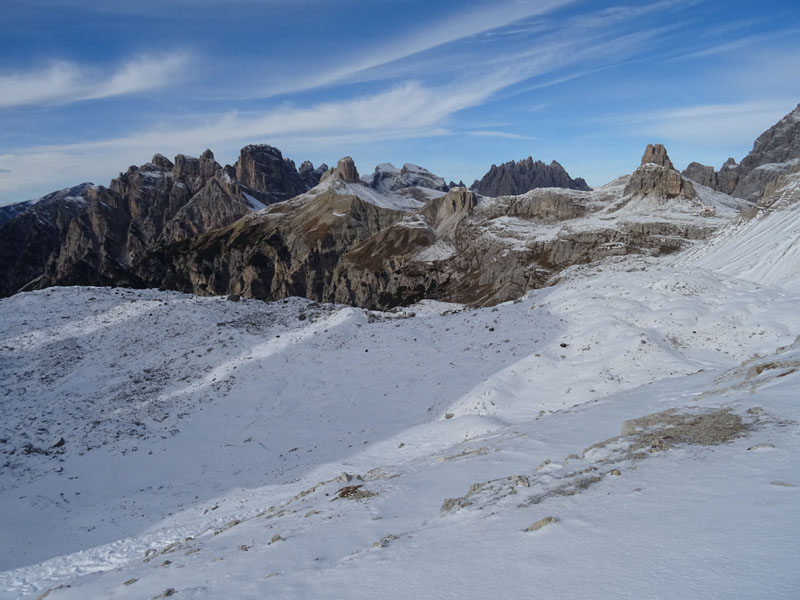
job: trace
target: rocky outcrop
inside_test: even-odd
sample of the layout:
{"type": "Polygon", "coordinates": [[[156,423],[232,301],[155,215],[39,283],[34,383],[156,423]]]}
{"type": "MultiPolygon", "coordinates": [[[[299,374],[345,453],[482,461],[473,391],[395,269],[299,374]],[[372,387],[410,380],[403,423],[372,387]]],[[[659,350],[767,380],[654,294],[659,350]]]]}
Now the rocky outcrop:
{"type": "Polygon", "coordinates": [[[336,176],[345,183],[360,183],[360,177],[352,157],[347,156],[340,159],[337,164],[336,171],[336,176]]]}
{"type": "Polygon", "coordinates": [[[452,188],[445,196],[431,200],[420,212],[425,216],[429,218],[433,226],[437,227],[447,221],[455,219],[459,220],[464,218],[472,212],[477,203],[477,198],[475,194],[463,187],[452,188]]]}
{"type": "Polygon", "coordinates": [[[399,169],[390,163],[383,163],[376,166],[374,172],[369,176],[364,178],[364,182],[372,188],[382,192],[390,192],[413,187],[418,187],[447,192],[448,186],[443,179],[424,168],[407,162],[399,169]]]}
{"type": "Polygon", "coordinates": [[[246,217],[229,226],[153,251],[130,272],[127,284],[161,287],[203,295],[216,294],[238,294],[242,296],[271,300],[292,296],[301,296],[317,300],[330,300],[337,296],[332,285],[334,272],[342,256],[360,242],[385,229],[404,216],[404,213],[376,206],[351,195],[338,194],[332,187],[309,200],[278,205],[267,211],[246,217]]]}
{"type": "Polygon", "coordinates": [[[590,189],[582,178],[572,179],[566,171],[558,162],[554,161],[547,165],[541,161],[535,161],[530,157],[519,162],[511,161],[498,166],[493,165],[483,178],[474,182],[470,189],[482,195],[495,197],[501,196],[522,194],[536,188],[547,187],[556,187],[583,190],[590,189]]]}
{"type": "Polygon", "coordinates": [[[263,145],[249,145],[241,149],[239,158],[234,166],[235,171],[234,176],[237,182],[244,187],[244,191],[251,195],[264,204],[270,204],[288,199],[304,192],[308,189],[300,175],[296,170],[294,162],[283,157],[281,151],[271,146],[263,145]]]}
{"type": "Polygon", "coordinates": [[[763,196],[766,188],[773,182],[792,170],[800,161],[800,104],[795,109],[758,137],[751,151],[738,165],[733,158],[728,158],[719,171],[713,172],[712,168],[692,162],[683,173],[688,178],[723,193],[755,202],[763,196]]]}
{"type": "Polygon", "coordinates": [[[718,185],[717,179],[717,175],[713,167],[704,165],[696,162],[691,162],[681,174],[685,177],[700,184],[713,189],[717,189],[718,185]]]}
{"type": "Polygon", "coordinates": [[[684,179],[674,167],[663,145],[659,144],[654,145],[650,144],[646,148],[640,166],[630,177],[624,189],[624,196],[639,199],[653,199],[665,205],[667,201],[677,198],[689,199],[689,200],[698,198],[690,181],[684,179]]]}
{"type": "Polygon", "coordinates": [[[0,226],[0,296],[8,296],[40,277],[47,262],[52,256],[58,253],[72,221],[88,209],[88,195],[93,186],[89,182],[78,186],[51,193],[36,201],[24,203],[24,209],[0,226]]]}
{"type": "Polygon", "coordinates": [[[800,163],[800,103],[796,108],[757,138],[751,151],[737,167],[737,182],[733,192],[734,196],[754,201],[761,197],[767,185],[792,169],[794,165],[800,163]]]}
{"type": "Polygon", "coordinates": [[[311,161],[305,160],[297,171],[307,190],[311,189],[319,184],[323,175],[327,172],[329,168],[325,162],[315,169],[311,161]]]}
{"type": "Polygon", "coordinates": [[[671,170],[675,170],[673,164],[669,158],[665,147],[661,144],[648,144],[642,157],[640,165],[653,164],[671,170]]]}
{"type": "Polygon", "coordinates": [[[716,174],[717,185],[715,189],[725,194],[732,195],[736,187],[739,177],[738,170],[738,166],[735,160],[730,156],[716,174]]]}

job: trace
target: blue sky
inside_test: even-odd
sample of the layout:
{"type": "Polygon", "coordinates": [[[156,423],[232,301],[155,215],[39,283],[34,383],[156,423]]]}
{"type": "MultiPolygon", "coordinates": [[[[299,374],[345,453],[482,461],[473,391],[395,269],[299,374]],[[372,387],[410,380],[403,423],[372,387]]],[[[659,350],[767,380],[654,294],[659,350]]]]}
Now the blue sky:
{"type": "Polygon", "coordinates": [[[800,2],[784,0],[741,1],[653,0],[618,2],[567,0],[386,0],[232,0],[123,0],[2,0],[0,18],[0,204],[27,199],[86,180],[104,184],[129,165],[147,162],[154,153],[197,155],[209,146],[221,163],[233,163],[242,145],[268,142],[296,161],[331,162],[351,154],[363,175],[380,162],[417,162],[448,179],[470,183],[495,163],[526,157],[561,162],[573,177],[582,176],[595,187],[634,169],[647,142],[663,142],[679,169],[694,160],[719,167],[729,155],[741,160],[758,134],[800,103],[800,2]]]}

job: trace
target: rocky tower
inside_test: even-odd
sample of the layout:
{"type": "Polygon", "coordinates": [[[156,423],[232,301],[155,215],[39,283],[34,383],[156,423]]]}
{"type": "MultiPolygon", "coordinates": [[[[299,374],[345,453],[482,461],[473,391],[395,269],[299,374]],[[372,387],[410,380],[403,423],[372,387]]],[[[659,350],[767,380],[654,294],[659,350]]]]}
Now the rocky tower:
{"type": "Polygon", "coordinates": [[[661,144],[648,144],[641,160],[640,165],[653,164],[670,170],[674,170],[674,166],[669,158],[665,147],[661,144]]]}
{"type": "Polygon", "coordinates": [[[341,180],[346,183],[360,183],[360,177],[353,160],[349,155],[340,159],[337,164],[336,173],[341,180]]]}
{"type": "Polygon", "coordinates": [[[268,145],[247,145],[240,152],[240,156],[235,165],[235,178],[245,188],[247,192],[265,204],[270,204],[288,199],[306,191],[307,187],[297,170],[293,161],[284,158],[280,150],[268,145]]]}
{"type": "Polygon", "coordinates": [[[653,198],[664,201],[680,197],[688,199],[696,199],[696,194],[692,185],[689,181],[683,178],[673,165],[664,146],[660,144],[653,145],[649,144],[646,149],[642,158],[640,166],[630,177],[624,191],[625,197],[653,198]]]}

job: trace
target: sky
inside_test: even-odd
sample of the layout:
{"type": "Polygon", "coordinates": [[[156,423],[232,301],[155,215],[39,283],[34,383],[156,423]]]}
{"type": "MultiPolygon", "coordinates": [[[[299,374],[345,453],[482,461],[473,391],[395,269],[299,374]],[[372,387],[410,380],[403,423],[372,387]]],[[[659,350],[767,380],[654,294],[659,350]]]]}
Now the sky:
{"type": "Polygon", "coordinates": [[[4,0],[0,5],[0,204],[25,200],[85,181],[104,184],[130,165],[147,163],[155,153],[197,155],[210,147],[221,164],[234,163],[242,145],[269,143],[297,162],[332,163],[344,155],[352,155],[362,175],[384,162],[420,164],[449,180],[472,182],[495,164],[527,157],[561,163],[571,175],[598,186],[635,169],[647,143],[664,143],[678,169],[694,160],[719,167],[730,155],[740,161],[758,135],[800,103],[800,4],[794,0],[652,0],[608,2],[600,0],[230,0],[224,3],[207,0],[4,0]]]}

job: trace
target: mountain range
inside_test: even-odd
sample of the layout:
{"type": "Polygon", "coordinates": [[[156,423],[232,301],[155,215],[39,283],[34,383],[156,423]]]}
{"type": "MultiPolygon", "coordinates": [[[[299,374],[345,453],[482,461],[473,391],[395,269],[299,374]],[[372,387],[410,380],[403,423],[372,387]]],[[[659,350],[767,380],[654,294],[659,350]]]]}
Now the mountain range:
{"type": "Polygon", "coordinates": [[[179,155],[172,161],[158,154],[144,165],[130,167],[106,187],[86,184],[0,209],[0,296],[57,285],[107,285],[169,289],[203,295],[234,295],[270,300],[292,296],[383,309],[427,298],[478,305],[494,305],[546,284],[564,268],[614,255],[635,253],[668,254],[705,238],[744,209],[757,203],[769,185],[800,162],[800,106],[759,137],[740,165],[729,159],[719,171],[692,162],[682,174],[675,170],[662,145],[647,148],[641,164],[632,174],[593,191],[580,178],[572,179],[555,160],[549,165],[531,159],[494,166],[470,190],[451,184],[420,166],[382,164],[363,179],[349,156],[332,168],[304,162],[299,169],[277,149],[263,144],[246,146],[233,166],[220,166],[209,149],[196,158],[179,155]]]}

